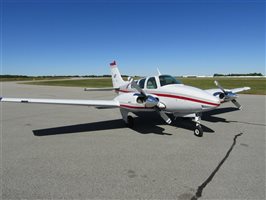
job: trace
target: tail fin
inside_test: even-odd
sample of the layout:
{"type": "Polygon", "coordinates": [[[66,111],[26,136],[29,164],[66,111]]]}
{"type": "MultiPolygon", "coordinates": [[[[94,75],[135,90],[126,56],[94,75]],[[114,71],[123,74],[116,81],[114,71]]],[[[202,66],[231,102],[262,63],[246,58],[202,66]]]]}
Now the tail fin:
{"type": "Polygon", "coordinates": [[[115,88],[119,88],[120,86],[125,84],[125,82],[122,78],[120,73],[116,64],[116,61],[113,61],[111,64],[110,62],[111,72],[113,87],[115,88]]]}

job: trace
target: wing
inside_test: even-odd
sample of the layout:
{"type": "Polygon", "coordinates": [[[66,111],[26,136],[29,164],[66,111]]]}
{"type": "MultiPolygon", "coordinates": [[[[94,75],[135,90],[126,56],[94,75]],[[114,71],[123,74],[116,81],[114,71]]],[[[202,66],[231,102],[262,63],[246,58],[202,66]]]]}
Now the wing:
{"type": "Polygon", "coordinates": [[[84,91],[112,91],[116,89],[112,87],[111,87],[109,88],[84,88],[84,91]]]}
{"type": "Polygon", "coordinates": [[[2,97],[4,98],[0,98],[1,103],[2,102],[6,102],[25,103],[46,104],[68,105],[85,106],[93,106],[98,107],[96,106],[105,107],[119,107],[119,102],[114,100],[85,100],[59,99],[40,99],[22,98],[6,98],[2,97]]]}
{"type": "Polygon", "coordinates": [[[230,90],[234,93],[236,93],[244,91],[252,89],[249,87],[243,87],[241,88],[235,88],[230,90]]]}
{"type": "MultiPolygon", "coordinates": [[[[242,87],[242,88],[226,89],[224,90],[227,92],[238,93],[244,91],[252,89],[249,87],[242,87]]],[[[219,94],[223,92],[220,88],[215,88],[217,89],[210,89],[204,90],[207,92],[215,96],[218,94],[219,94]]]]}

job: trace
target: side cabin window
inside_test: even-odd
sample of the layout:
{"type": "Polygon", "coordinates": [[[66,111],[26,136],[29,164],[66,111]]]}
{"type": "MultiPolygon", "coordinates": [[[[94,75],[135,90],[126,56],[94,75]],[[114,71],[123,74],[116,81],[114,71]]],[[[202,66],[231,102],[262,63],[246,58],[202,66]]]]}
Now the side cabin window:
{"type": "Polygon", "coordinates": [[[181,84],[181,82],[177,80],[173,77],[169,75],[161,75],[160,77],[159,75],[160,84],[161,86],[173,84],[181,84]]]}
{"type": "Polygon", "coordinates": [[[139,84],[139,87],[143,89],[144,88],[145,80],[147,79],[141,79],[138,84],[139,84]]]}
{"type": "Polygon", "coordinates": [[[148,79],[146,87],[148,89],[156,89],[157,87],[157,86],[156,82],[155,77],[152,77],[148,79]]]}

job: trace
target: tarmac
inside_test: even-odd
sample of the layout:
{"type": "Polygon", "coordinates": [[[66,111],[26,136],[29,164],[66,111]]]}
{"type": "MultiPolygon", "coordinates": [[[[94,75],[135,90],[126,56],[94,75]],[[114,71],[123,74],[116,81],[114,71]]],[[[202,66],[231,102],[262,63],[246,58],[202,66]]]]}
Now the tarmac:
{"type": "MultiPolygon", "coordinates": [[[[238,100],[243,106],[242,110],[236,110],[231,103],[223,104],[218,110],[203,114],[202,120],[204,134],[201,138],[194,136],[193,131],[194,126],[190,120],[176,118],[172,125],[168,125],[158,116],[153,113],[135,117],[135,129],[127,128],[121,118],[119,109],[97,109],[93,107],[5,103],[1,103],[1,185],[2,199],[181,199],[265,199],[265,131],[266,127],[265,116],[265,95],[240,95],[238,100]]],[[[114,93],[110,91],[99,92],[95,91],[86,92],[81,88],[24,85],[13,82],[2,82],[1,87],[1,96],[8,97],[91,99],[111,99],[115,97],[114,93]]]]}

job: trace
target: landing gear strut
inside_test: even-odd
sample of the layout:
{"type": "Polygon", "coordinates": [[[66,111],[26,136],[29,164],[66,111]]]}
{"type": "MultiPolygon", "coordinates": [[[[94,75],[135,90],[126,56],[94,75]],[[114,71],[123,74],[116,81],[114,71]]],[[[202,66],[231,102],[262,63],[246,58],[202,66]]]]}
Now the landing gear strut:
{"type": "Polygon", "coordinates": [[[127,114],[129,113],[128,110],[121,108],[120,111],[123,119],[126,124],[129,128],[133,128],[134,126],[134,118],[130,115],[127,114]]]}
{"type": "Polygon", "coordinates": [[[126,123],[129,128],[133,128],[134,126],[134,118],[132,116],[128,116],[127,119],[127,123],[126,123]]]}
{"type": "Polygon", "coordinates": [[[194,131],[194,135],[198,137],[202,137],[203,135],[203,130],[200,123],[200,118],[201,120],[200,116],[195,116],[194,121],[196,124],[194,131]]]}

